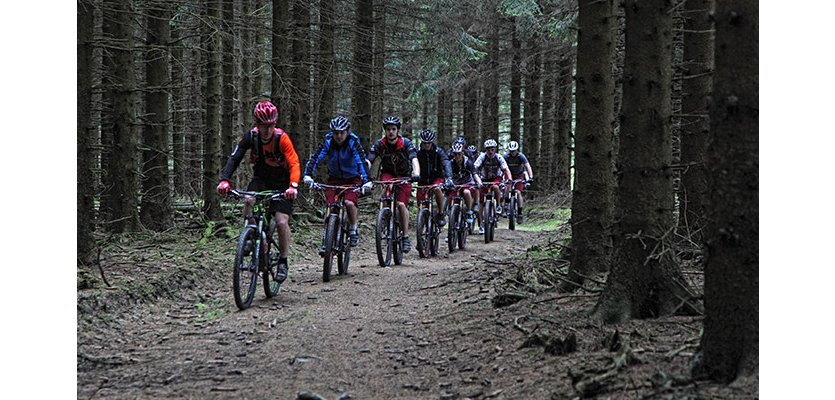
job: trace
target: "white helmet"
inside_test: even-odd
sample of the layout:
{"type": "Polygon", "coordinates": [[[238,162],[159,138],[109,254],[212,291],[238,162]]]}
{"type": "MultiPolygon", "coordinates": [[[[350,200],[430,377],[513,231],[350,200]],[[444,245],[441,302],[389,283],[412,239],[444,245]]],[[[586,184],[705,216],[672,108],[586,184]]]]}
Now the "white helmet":
{"type": "Polygon", "coordinates": [[[497,147],[498,147],[496,141],[492,139],[489,139],[484,142],[484,148],[497,147]]]}
{"type": "Polygon", "coordinates": [[[510,141],[507,146],[507,150],[510,151],[514,151],[519,150],[519,146],[518,142],[514,141],[510,141]]]}

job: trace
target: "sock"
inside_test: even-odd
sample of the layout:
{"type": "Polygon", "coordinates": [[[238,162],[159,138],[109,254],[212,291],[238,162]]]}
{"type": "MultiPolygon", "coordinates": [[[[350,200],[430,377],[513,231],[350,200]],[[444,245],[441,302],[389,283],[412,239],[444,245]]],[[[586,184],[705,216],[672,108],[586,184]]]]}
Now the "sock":
{"type": "Polygon", "coordinates": [[[355,224],[350,226],[349,231],[356,232],[357,232],[358,227],[357,224],[355,224]]]}

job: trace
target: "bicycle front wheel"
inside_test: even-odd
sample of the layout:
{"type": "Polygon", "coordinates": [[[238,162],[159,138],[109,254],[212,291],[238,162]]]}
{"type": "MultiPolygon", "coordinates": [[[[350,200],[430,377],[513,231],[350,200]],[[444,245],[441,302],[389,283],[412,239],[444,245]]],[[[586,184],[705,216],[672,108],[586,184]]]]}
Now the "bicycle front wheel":
{"type": "Polygon", "coordinates": [[[383,267],[390,265],[392,257],[392,245],[393,233],[390,228],[391,212],[390,208],[382,208],[379,212],[377,216],[375,234],[375,242],[378,261],[380,266],[383,267]]]}
{"type": "Polygon", "coordinates": [[[347,218],[343,220],[343,225],[341,238],[340,251],[337,257],[337,261],[338,271],[339,275],[346,275],[347,273],[350,260],[351,248],[349,241],[349,235],[348,222],[347,218]]]}
{"type": "MultiPolygon", "coordinates": [[[[272,260],[271,253],[276,250],[268,245],[269,250],[263,259],[267,260],[265,268],[262,269],[262,279],[266,298],[271,298],[277,295],[281,284],[274,279],[275,268],[270,261],[272,260]]],[[[266,235],[262,235],[262,240],[266,241],[268,237],[271,237],[274,230],[274,226],[271,222],[270,231],[266,235]]]]}
{"type": "Polygon", "coordinates": [[[508,230],[515,230],[517,210],[517,206],[515,194],[511,196],[508,209],[509,210],[508,215],[508,230]]]}
{"type": "Polygon", "coordinates": [[[429,219],[430,214],[428,208],[420,208],[417,219],[417,241],[416,245],[420,258],[425,258],[429,256],[429,238],[430,234],[429,219]]]}
{"type": "Polygon", "coordinates": [[[333,215],[329,215],[324,236],[324,242],[323,244],[325,251],[323,255],[323,281],[327,282],[330,280],[334,255],[334,249],[336,238],[336,231],[338,228],[337,222],[337,217],[333,215]]]}
{"type": "Polygon", "coordinates": [[[492,235],[494,227],[494,223],[493,222],[495,217],[494,213],[495,213],[494,205],[492,201],[487,201],[484,208],[483,224],[484,226],[484,239],[485,243],[489,243],[492,239],[492,235]]]}
{"type": "Polygon", "coordinates": [[[233,291],[235,304],[241,310],[248,308],[251,304],[255,293],[257,283],[258,271],[258,237],[256,228],[248,225],[239,236],[234,263],[233,280],[233,291]]]}

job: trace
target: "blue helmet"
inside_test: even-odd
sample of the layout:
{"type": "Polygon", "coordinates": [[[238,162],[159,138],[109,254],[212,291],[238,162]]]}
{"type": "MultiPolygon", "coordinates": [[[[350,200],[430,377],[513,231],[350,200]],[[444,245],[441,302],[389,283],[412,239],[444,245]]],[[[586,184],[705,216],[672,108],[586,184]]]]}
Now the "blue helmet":
{"type": "Polygon", "coordinates": [[[334,131],[341,130],[348,130],[350,127],[350,121],[345,117],[340,115],[330,120],[330,129],[334,131]]]}

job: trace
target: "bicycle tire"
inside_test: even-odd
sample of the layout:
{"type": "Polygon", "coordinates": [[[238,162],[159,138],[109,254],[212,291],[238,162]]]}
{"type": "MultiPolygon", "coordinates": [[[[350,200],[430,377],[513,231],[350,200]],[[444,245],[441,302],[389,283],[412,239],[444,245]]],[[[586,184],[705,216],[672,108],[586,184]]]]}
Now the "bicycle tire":
{"type": "Polygon", "coordinates": [[[430,236],[429,228],[429,208],[420,208],[417,219],[416,240],[416,247],[420,258],[427,258],[429,255],[429,234],[430,236]]]}
{"type": "Polygon", "coordinates": [[[515,194],[511,196],[508,211],[508,230],[515,230],[517,210],[516,209],[517,205],[516,203],[515,194]]]}
{"type": "Polygon", "coordinates": [[[455,250],[458,240],[458,233],[462,228],[460,224],[460,206],[456,204],[452,206],[449,215],[449,222],[447,240],[449,253],[452,254],[455,250]]]}
{"type": "MultiPolygon", "coordinates": [[[[281,284],[273,279],[274,273],[273,266],[270,264],[272,249],[268,241],[268,251],[265,258],[267,261],[266,266],[262,271],[262,279],[265,295],[268,298],[272,298],[278,294],[281,284]]],[[[269,233],[262,236],[262,240],[266,240],[267,237],[272,237],[274,225],[271,224],[269,233]]]]}
{"type": "Polygon", "coordinates": [[[488,201],[484,209],[485,211],[483,220],[484,226],[484,239],[485,243],[489,243],[492,239],[493,223],[493,216],[494,210],[492,201],[488,201]]]}
{"type": "Polygon", "coordinates": [[[461,227],[458,231],[458,245],[459,249],[464,250],[466,246],[467,237],[471,228],[471,224],[467,224],[466,219],[461,215],[464,213],[459,213],[459,226],[461,227]]]}
{"type": "Polygon", "coordinates": [[[441,228],[436,224],[440,217],[441,216],[437,214],[431,218],[431,223],[429,229],[429,236],[430,256],[436,256],[439,252],[440,240],[440,236],[441,228]]]}
{"type": "Polygon", "coordinates": [[[331,275],[334,256],[334,245],[336,236],[337,222],[338,217],[329,214],[323,243],[325,250],[323,257],[323,273],[322,277],[324,282],[329,282],[331,275]]]}
{"type": "Polygon", "coordinates": [[[399,235],[400,231],[399,226],[399,208],[397,208],[392,217],[390,224],[390,231],[394,234],[399,236],[396,240],[392,240],[392,258],[395,265],[401,265],[403,258],[403,246],[402,239],[399,235]]]}
{"type": "Polygon", "coordinates": [[[258,253],[257,248],[258,244],[256,228],[247,225],[239,236],[234,263],[233,278],[233,293],[236,306],[241,310],[248,308],[251,304],[254,296],[257,283],[258,271],[258,253]],[[248,241],[250,250],[249,254],[245,254],[244,250],[248,241]]]}
{"type": "Polygon", "coordinates": [[[392,233],[390,228],[391,212],[390,208],[382,208],[378,213],[376,222],[375,235],[375,242],[378,261],[380,266],[383,267],[390,265],[392,258],[392,233]]]}
{"type": "Polygon", "coordinates": [[[351,249],[349,241],[349,236],[348,221],[346,217],[342,222],[342,233],[340,242],[340,250],[337,256],[337,260],[338,272],[339,275],[345,275],[347,274],[350,261],[351,249]]]}

